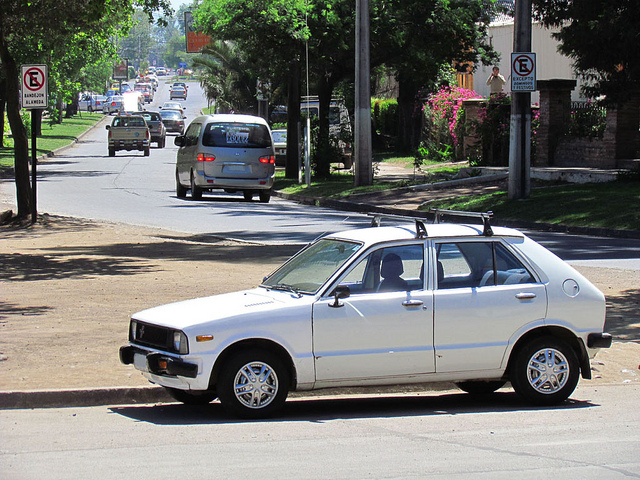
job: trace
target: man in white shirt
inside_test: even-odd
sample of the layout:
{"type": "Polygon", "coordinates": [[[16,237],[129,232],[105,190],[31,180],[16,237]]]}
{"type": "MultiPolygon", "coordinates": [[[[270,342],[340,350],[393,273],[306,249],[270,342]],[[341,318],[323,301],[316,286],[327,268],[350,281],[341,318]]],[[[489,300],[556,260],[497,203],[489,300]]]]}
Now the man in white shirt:
{"type": "Polygon", "coordinates": [[[490,85],[491,94],[501,93],[503,87],[506,83],[504,76],[499,73],[499,68],[495,65],[492,70],[492,74],[488,79],[486,83],[489,87],[490,85]]]}

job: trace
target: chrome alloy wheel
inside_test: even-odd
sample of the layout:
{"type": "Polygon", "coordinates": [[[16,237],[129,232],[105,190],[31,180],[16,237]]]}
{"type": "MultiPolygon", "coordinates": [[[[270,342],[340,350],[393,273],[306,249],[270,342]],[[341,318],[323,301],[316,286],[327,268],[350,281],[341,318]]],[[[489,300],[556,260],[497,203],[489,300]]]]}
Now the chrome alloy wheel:
{"type": "Polygon", "coordinates": [[[536,392],[544,394],[552,394],[557,392],[563,388],[569,379],[570,369],[569,363],[561,351],[554,348],[544,348],[532,355],[528,363],[527,372],[527,378],[530,385],[536,392]]]}
{"type": "Polygon", "coordinates": [[[278,392],[279,386],[277,374],[271,366],[261,361],[255,361],[246,364],[238,370],[234,380],[234,392],[237,399],[242,405],[252,409],[257,409],[264,408],[272,402],[278,392]]]}

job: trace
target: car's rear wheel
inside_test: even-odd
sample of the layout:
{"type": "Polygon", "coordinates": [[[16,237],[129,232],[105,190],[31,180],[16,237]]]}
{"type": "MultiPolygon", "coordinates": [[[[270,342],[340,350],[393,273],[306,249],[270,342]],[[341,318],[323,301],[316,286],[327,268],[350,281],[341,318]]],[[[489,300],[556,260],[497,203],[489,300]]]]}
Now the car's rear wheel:
{"type": "Polygon", "coordinates": [[[456,386],[465,392],[474,395],[485,395],[493,393],[504,385],[507,382],[501,381],[466,381],[456,383],[456,386]]]}
{"type": "Polygon", "coordinates": [[[195,177],[192,172],[191,175],[190,187],[191,191],[191,198],[195,200],[200,200],[202,197],[203,190],[195,184],[195,177]]]}
{"type": "Polygon", "coordinates": [[[579,363],[576,353],[567,343],[560,339],[553,337],[542,337],[533,340],[526,344],[517,354],[511,370],[511,382],[517,394],[533,404],[540,405],[550,405],[557,404],[565,400],[572,394],[576,387],[579,379],[579,363]]]}
{"type": "Polygon", "coordinates": [[[176,172],[176,196],[179,198],[185,198],[187,193],[187,188],[182,185],[179,180],[178,172],[176,172]]]}
{"type": "Polygon", "coordinates": [[[116,151],[114,149],[110,148],[109,147],[108,153],[109,157],[114,157],[116,155],[116,151]]]}
{"type": "Polygon", "coordinates": [[[213,391],[208,390],[202,391],[189,391],[177,389],[169,387],[164,387],[171,397],[180,402],[189,405],[205,405],[217,398],[217,394],[213,391]]]}
{"type": "Polygon", "coordinates": [[[237,352],[222,367],[217,386],[218,396],[224,408],[230,413],[243,418],[262,418],[272,415],[284,405],[287,396],[290,379],[290,373],[279,358],[271,352],[259,349],[237,352]]]}
{"type": "Polygon", "coordinates": [[[259,191],[259,198],[261,203],[268,203],[270,200],[271,194],[271,190],[267,190],[269,191],[259,191]]]}

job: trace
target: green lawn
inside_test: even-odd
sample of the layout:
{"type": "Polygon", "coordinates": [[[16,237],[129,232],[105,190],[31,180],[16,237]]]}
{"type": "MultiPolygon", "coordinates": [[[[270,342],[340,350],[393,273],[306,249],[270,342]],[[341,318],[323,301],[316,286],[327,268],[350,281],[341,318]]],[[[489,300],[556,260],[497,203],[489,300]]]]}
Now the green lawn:
{"type": "MultiPolygon", "coordinates": [[[[42,129],[42,136],[37,136],[37,155],[39,156],[50,152],[74,142],[77,137],[96,123],[103,118],[103,114],[83,112],[80,114],[68,119],[64,119],[62,124],[58,124],[50,125],[46,119],[43,120],[42,129]]],[[[7,169],[13,167],[14,161],[13,140],[11,136],[4,139],[4,148],[0,148],[0,169],[7,169]]],[[[29,149],[31,146],[31,141],[29,138],[29,149]]]]}
{"type": "Polygon", "coordinates": [[[451,200],[430,203],[428,207],[433,207],[471,211],[493,211],[495,217],[499,219],[528,221],[563,225],[635,230],[640,230],[640,181],[618,181],[609,183],[591,184],[572,184],[532,189],[530,198],[526,200],[508,200],[506,192],[499,192],[486,195],[459,198],[451,200]]]}

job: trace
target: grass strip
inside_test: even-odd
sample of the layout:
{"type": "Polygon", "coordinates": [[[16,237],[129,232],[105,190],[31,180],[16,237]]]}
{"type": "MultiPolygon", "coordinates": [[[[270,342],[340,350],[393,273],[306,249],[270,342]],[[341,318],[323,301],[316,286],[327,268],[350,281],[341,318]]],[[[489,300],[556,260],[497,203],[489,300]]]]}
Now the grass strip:
{"type": "MultiPolygon", "coordinates": [[[[43,120],[42,129],[42,136],[37,136],[37,156],[43,155],[70,144],[74,142],[80,135],[94,125],[105,116],[100,113],[93,113],[84,112],[73,117],[63,120],[63,124],[49,124],[47,120],[43,120]]],[[[7,169],[13,167],[14,163],[14,159],[13,138],[9,136],[4,141],[4,147],[0,149],[0,169],[7,169]]],[[[29,149],[31,146],[31,141],[29,138],[29,149]]]]}

